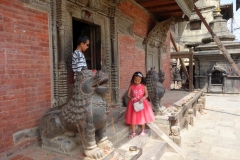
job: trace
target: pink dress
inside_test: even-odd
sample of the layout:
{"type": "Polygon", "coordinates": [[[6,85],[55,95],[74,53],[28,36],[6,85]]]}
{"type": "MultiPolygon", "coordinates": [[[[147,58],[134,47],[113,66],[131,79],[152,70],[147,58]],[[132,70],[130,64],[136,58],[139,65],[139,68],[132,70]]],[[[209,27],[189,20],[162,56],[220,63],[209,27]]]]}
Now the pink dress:
{"type": "Polygon", "coordinates": [[[134,103],[140,100],[144,95],[144,91],[145,85],[141,84],[137,86],[138,85],[132,84],[131,87],[131,94],[135,99],[134,101],[130,100],[129,100],[125,116],[126,123],[129,124],[138,125],[142,125],[146,123],[149,123],[155,120],[154,114],[152,110],[152,108],[148,100],[146,99],[145,98],[143,102],[144,106],[144,109],[138,112],[135,111],[133,106],[133,102],[134,103]]]}

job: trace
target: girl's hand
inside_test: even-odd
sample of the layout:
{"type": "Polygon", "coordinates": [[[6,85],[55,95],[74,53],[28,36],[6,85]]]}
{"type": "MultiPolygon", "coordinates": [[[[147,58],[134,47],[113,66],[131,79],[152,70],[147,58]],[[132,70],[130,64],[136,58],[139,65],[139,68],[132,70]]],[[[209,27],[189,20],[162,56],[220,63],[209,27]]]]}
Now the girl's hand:
{"type": "Polygon", "coordinates": [[[143,103],[143,100],[146,98],[141,98],[139,101],[139,103],[143,103]]]}
{"type": "Polygon", "coordinates": [[[131,98],[131,101],[134,101],[135,99],[136,98],[131,98]]]}

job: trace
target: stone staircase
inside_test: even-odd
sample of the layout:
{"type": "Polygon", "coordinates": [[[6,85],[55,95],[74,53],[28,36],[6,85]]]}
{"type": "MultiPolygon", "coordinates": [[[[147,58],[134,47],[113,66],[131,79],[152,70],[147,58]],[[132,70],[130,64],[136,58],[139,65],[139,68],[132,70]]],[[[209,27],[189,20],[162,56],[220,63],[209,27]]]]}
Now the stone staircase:
{"type": "Polygon", "coordinates": [[[178,153],[172,152],[165,152],[164,155],[158,160],[185,160],[187,159],[183,159],[178,153]]]}
{"type": "Polygon", "coordinates": [[[129,140],[128,136],[130,132],[130,128],[129,125],[126,125],[124,119],[124,114],[122,114],[122,117],[118,115],[118,119],[114,119],[118,122],[111,123],[109,122],[107,130],[107,135],[110,141],[114,144],[115,150],[112,154],[112,155],[104,159],[105,160],[167,160],[172,158],[182,160],[178,158],[180,157],[181,158],[180,154],[179,154],[175,152],[171,148],[168,143],[167,143],[154,131],[147,126],[146,127],[146,135],[142,137],[138,136],[138,133],[139,135],[141,129],[139,128],[136,129],[137,134],[134,138],[130,139],[129,140]]]}
{"type": "Polygon", "coordinates": [[[211,84],[210,92],[215,93],[223,93],[223,85],[221,84],[211,84]]]}
{"type": "MultiPolygon", "coordinates": [[[[141,127],[137,127],[136,130],[137,135],[133,138],[129,140],[128,136],[130,132],[130,126],[125,123],[124,117],[126,108],[122,107],[113,109],[109,115],[109,119],[106,131],[106,135],[113,144],[115,149],[106,156],[103,160],[168,160],[169,155],[176,157],[181,155],[181,153],[176,150],[173,145],[177,145],[171,141],[167,135],[162,132],[156,125],[151,123],[146,126],[146,135],[142,137],[138,136],[141,131],[141,127]],[[172,155],[167,152],[174,151],[178,152],[172,155]],[[164,157],[166,159],[160,159],[164,157]]],[[[73,158],[76,158],[82,160],[89,160],[89,157],[84,157],[83,148],[81,144],[77,149],[72,152],[61,153],[73,158]]],[[[54,152],[59,153],[60,152],[51,149],[42,147],[43,149],[50,150],[54,152]]],[[[81,138],[78,136],[76,138],[81,138]]],[[[76,141],[81,141],[80,139],[76,141]]]]}
{"type": "Polygon", "coordinates": [[[135,159],[142,160],[159,160],[160,157],[164,154],[166,147],[166,143],[163,141],[156,139],[155,140],[152,136],[152,132],[150,129],[146,129],[146,135],[142,137],[138,136],[140,132],[140,128],[136,129],[137,134],[134,138],[130,139],[128,137],[129,131],[130,133],[129,126],[126,126],[124,121],[115,124],[116,132],[116,134],[110,133],[109,132],[110,128],[107,129],[107,135],[109,138],[113,143],[116,149],[114,155],[111,159],[117,158],[119,160],[137,160],[135,159]]]}

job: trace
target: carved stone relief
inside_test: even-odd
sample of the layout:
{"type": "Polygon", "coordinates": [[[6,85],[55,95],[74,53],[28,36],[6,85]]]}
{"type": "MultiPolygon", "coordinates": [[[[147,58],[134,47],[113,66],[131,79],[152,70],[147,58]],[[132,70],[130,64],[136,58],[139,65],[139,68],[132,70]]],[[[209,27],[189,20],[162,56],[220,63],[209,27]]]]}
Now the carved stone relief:
{"type": "Polygon", "coordinates": [[[144,42],[146,44],[148,44],[152,46],[158,47],[162,45],[162,43],[164,43],[166,39],[168,30],[169,30],[171,25],[174,24],[174,18],[173,17],[169,18],[169,19],[162,22],[157,23],[155,26],[150,32],[144,42]]]}
{"type": "Polygon", "coordinates": [[[144,37],[138,35],[134,35],[135,39],[135,46],[140,49],[144,50],[144,44],[143,46],[144,37]]]}
{"type": "Polygon", "coordinates": [[[133,20],[132,20],[126,16],[125,15],[121,15],[121,14],[116,17],[118,27],[117,29],[118,33],[122,34],[129,35],[133,36],[133,20]]]}
{"type": "Polygon", "coordinates": [[[227,73],[226,69],[225,69],[221,66],[217,64],[217,61],[213,66],[213,67],[208,70],[208,73],[211,73],[215,71],[219,71],[225,73],[226,74],[227,73]]]}
{"type": "Polygon", "coordinates": [[[156,24],[154,28],[152,29],[148,35],[144,40],[146,55],[146,60],[147,64],[146,66],[146,70],[148,70],[152,67],[154,67],[158,70],[161,69],[161,64],[160,66],[161,58],[161,52],[162,54],[166,53],[166,45],[164,45],[164,43],[166,39],[168,30],[169,30],[171,25],[174,24],[174,18],[171,18],[167,20],[156,24]]]}
{"type": "Polygon", "coordinates": [[[93,17],[94,17],[92,12],[91,12],[87,10],[82,10],[82,19],[90,22],[94,22],[93,17]]]}
{"type": "Polygon", "coordinates": [[[167,46],[164,44],[162,44],[161,49],[161,54],[166,54],[167,52],[167,46]]]}
{"type": "Polygon", "coordinates": [[[89,6],[90,8],[99,9],[100,7],[100,0],[89,0],[89,6]]]}

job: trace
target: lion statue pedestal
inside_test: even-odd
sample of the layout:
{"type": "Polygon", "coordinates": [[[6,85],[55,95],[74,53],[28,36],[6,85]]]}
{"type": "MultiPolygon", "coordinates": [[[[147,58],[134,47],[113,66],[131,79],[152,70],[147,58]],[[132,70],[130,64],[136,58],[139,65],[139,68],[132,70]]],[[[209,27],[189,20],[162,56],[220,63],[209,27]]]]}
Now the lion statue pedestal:
{"type": "Polygon", "coordinates": [[[42,147],[45,149],[56,152],[65,154],[72,157],[76,157],[80,158],[81,152],[85,154],[86,157],[83,159],[102,159],[114,150],[113,144],[111,143],[105,135],[106,131],[107,119],[107,115],[109,111],[109,105],[105,98],[108,89],[107,83],[109,79],[107,75],[101,71],[94,73],[90,70],[83,70],[77,73],[74,85],[72,98],[65,105],[49,109],[44,115],[41,119],[39,127],[40,134],[42,142],[42,147]]]}

